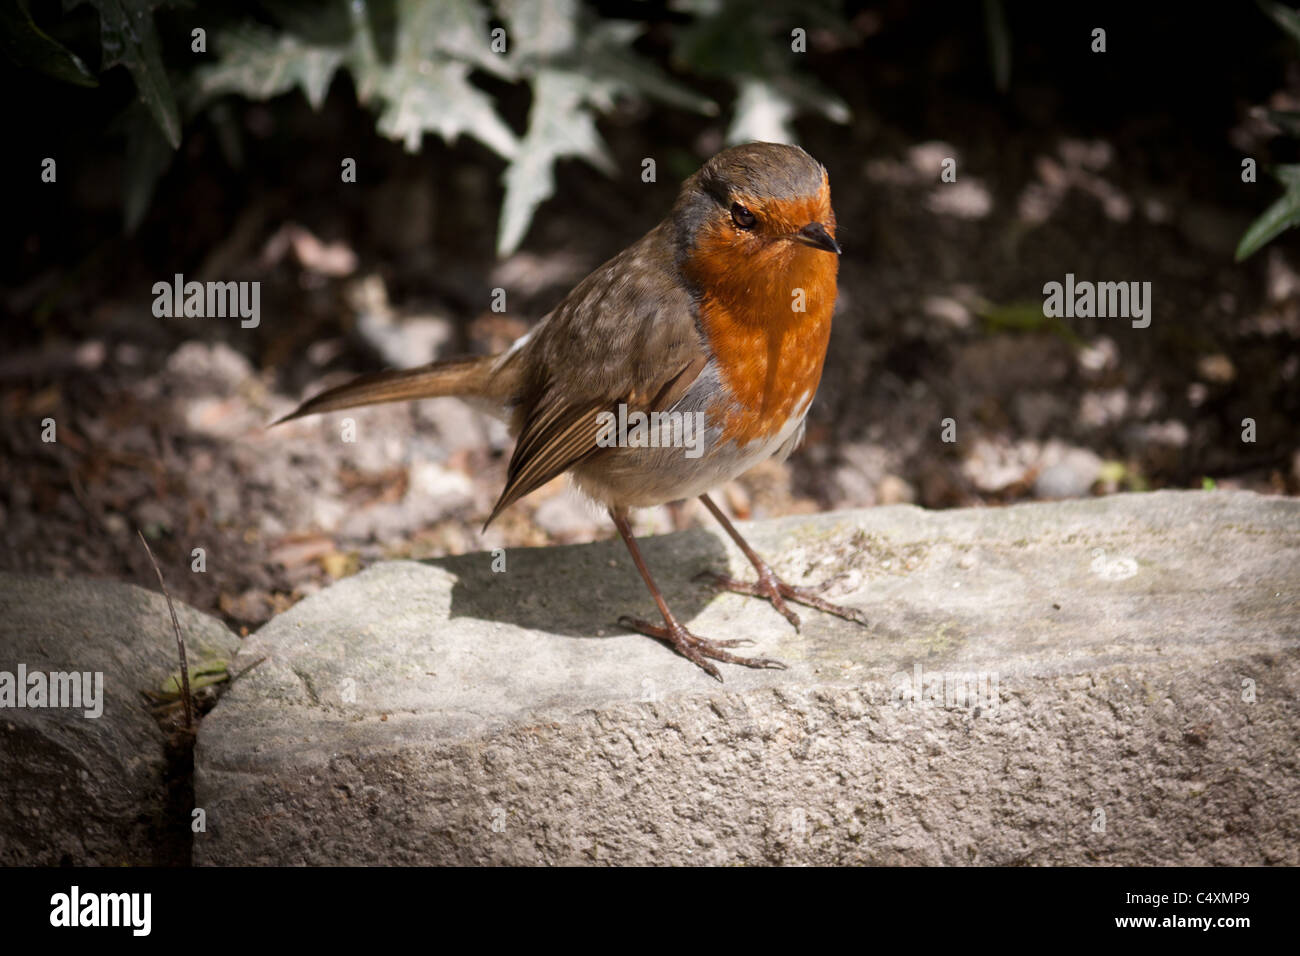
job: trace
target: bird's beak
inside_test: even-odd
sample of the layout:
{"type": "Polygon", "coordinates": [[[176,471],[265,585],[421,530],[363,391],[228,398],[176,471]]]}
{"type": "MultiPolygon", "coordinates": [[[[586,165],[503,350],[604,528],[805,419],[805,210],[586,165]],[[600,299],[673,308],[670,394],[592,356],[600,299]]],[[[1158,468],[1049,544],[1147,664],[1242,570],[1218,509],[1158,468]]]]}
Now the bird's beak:
{"type": "Polygon", "coordinates": [[[840,255],[843,250],[828,232],[822,223],[814,221],[806,225],[790,237],[794,240],[810,246],[816,248],[840,255]]]}

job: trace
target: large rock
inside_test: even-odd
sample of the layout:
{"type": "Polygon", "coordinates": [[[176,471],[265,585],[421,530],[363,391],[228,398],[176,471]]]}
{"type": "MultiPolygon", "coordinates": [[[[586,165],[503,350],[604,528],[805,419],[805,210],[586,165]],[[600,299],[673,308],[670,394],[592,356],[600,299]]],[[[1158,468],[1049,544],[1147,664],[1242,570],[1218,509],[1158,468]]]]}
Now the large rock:
{"type": "MultiPolygon", "coordinates": [[[[179,667],[171,619],[163,595],[130,585],[92,580],[56,581],[0,573],[0,865],[142,865],[185,861],[188,821],[172,821],[185,829],[165,833],[165,737],[140,692],[159,689],[179,667]],[[4,701],[4,683],[17,677],[21,667],[27,674],[76,673],[93,675],[80,689],[90,691],[102,674],[100,706],[58,707],[17,707],[4,701]]],[[[178,602],[177,611],[191,664],[233,657],[240,640],[220,622],[178,602]]]]}
{"type": "Polygon", "coordinates": [[[720,534],[700,530],[646,540],[643,548],[671,604],[699,635],[753,637],[751,652],[785,660],[789,671],[753,671],[725,664],[723,686],[654,641],[613,627],[620,612],[653,617],[654,609],[620,543],[508,552],[506,573],[493,573],[491,555],[380,564],[301,603],[247,639],[235,667],[268,658],[229,691],[203,725],[196,754],[196,796],[210,830],[195,837],[195,862],[214,864],[521,863],[750,863],[1300,864],[1297,695],[1300,677],[1300,502],[1241,493],[1158,493],[936,514],[905,505],[748,525],[750,540],[793,580],[832,580],[831,595],[867,611],[869,630],[807,609],[798,634],[763,600],[710,593],[690,580],[702,568],[750,570],[720,534]]]}

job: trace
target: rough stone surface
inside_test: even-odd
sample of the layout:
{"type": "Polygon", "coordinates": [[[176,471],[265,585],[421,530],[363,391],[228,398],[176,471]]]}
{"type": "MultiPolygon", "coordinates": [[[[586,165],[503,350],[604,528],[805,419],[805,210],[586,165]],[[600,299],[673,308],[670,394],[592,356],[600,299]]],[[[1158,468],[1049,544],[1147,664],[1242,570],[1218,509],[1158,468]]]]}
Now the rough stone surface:
{"type": "Polygon", "coordinates": [[[831,580],[830,594],[867,611],[870,630],[809,610],[798,634],[763,600],[710,593],[690,578],[705,567],[750,570],[723,537],[700,530],[645,540],[643,549],[671,604],[699,635],[753,638],[751,652],[785,660],[789,671],[753,671],[725,665],[722,686],[655,642],[611,625],[624,612],[653,617],[653,607],[619,542],[508,553],[506,573],[493,573],[491,555],[377,565],[299,604],[247,639],[235,667],[265,655],[266,661],[234,686],[204,723],[196,752],[197,803],[207,811],[209,831],[195,838],[195,862],[214,864],[515,863],[1300,864],[1297,693],[1300,689],[1300,502],[1241,493],[1168,492],[995,509],[927,512],[907,505],[747,525],[751,541],[795,581],[831,580]]]}
{"type": "MultiPolygon", "coordinates": [[[[91,580],[58,581],[0,573],[0,671],[16,676],[20,664],[31,672],[103,672],[103,714],[88,719],[85,708],[19,708],[7,706],[0,709],[0,865],[142,865],[158,862],[159,825],[164,806],[164,735],[142,699],[141,690],[159,689],[178,666],[174,633],[164,596],[127,584],[91,580]]],[[[240,640],[221,623],[180,603],[176,608],[191,664],[233,656],[240,640]]]]}

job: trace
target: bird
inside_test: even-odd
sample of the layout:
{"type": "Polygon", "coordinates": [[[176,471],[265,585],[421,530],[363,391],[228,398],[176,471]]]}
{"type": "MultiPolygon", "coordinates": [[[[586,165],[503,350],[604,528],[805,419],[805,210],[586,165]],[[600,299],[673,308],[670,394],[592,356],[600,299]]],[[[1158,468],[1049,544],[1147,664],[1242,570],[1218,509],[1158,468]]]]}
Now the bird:
{"type": "Polygon", "coordinates": [[[798,630],[801,618],[788,604],[801,604],[869,627],[863,611],[826,602],[817,589],[787,585],[741,535],[707,493],[769,458],[784,459],[802,441],[806,417],[822,375],[837,293],[839,246],[827,170],[798,145],[753,142],[721,150],[684,181],[667,218],[583,279],[531,329],[500,354],[443,359],[422,367],[367,374],[308,399],[274,424],[324,412],[380,403],[455,396],[500,415],[516,439],[503,489],[483,529],[521,498],[566,472],[579,490],[607,511],[662,616],[662,625],[624,615],[618,625],[659,640],[720,682],[723,678],[715,662],[765,669],[785,668],[779,660],[735,654],[749,639],[709,639],[695,635],[673,614],[644,560],[629,521],[630,511],[697,496],[754,567],[756,582],[705,571],[700,577],[715,588],[766,598],[798,630]]]}

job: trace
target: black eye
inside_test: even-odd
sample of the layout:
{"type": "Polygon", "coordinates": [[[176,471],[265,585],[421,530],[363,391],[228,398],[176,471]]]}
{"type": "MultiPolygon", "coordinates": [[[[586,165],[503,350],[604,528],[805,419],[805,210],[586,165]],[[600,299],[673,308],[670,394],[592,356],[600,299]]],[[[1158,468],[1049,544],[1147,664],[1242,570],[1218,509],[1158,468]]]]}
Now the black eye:
{"type": "Polygon", "coordinates": [[[753,213],[740,203],[734,203],[731,208],[731,216],[736,226],[742,229],[750,229],[756,224],[756,218],[753,213]]]}

